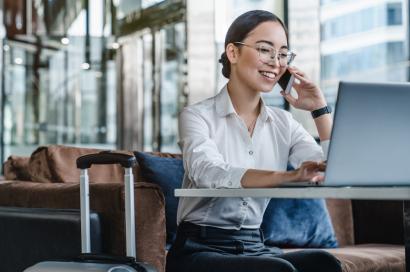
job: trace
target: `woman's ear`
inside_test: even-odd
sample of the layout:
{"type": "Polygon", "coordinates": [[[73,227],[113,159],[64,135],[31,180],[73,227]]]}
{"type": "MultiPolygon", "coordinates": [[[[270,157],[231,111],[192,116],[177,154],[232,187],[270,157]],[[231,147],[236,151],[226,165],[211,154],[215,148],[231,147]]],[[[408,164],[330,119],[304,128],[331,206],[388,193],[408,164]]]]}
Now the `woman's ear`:
{"type": "Polygon", "coordinates": [[[237,60],[239,55],[239,51],[237,47],[232,43],[230,43],[226,46],[226,50],[225,50],[227,57],[229,60],[231,64],[233,64],[237,63],[237,60]]]}

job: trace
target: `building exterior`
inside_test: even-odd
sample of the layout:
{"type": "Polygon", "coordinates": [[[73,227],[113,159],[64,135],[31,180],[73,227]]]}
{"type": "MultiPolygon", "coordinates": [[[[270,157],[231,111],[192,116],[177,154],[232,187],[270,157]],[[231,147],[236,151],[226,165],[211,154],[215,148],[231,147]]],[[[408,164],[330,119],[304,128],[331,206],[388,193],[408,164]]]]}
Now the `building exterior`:
{"type": "Polygon", "coordinates": [[[399,0],[363,0],[359,1],[345,0],[322,0],[320,10],[321,40],[320,48],[321,60],[321,85],[331,102],[335,101],[339,80],[366,81],[408,81],[408,23],[407,1],[399,0]]]}
{"type": "MultiPolygon", "coordinates": [[[[292,0],[288,2],[288,16],[289,38],[290,47],[297,55],[293,64],[302,70],[307,76],[310,79],[317,84],[320,84],[320,23],[319,18],[320,4],[320,0],[292,0]]],[[[317,132],[316,127],[309,113],[304,111],[289,107],[295,119],[297,119],[312,135],[317,136],[317,132]]]]}

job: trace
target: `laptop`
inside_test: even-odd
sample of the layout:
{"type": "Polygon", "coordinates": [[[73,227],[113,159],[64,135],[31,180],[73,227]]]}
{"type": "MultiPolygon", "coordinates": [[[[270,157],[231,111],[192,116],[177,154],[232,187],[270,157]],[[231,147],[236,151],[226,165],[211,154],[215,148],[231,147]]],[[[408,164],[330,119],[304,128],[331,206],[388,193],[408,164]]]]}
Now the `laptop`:
{"type": "Polygon", "coordinates": [[[410,185],[410,83],[372,83],[340,82],[334,117],[334,121],[328,155],[324,182],[316,185],[308,182],[284,184],[285,187],[290,186],[397,186],[410,185]]]}

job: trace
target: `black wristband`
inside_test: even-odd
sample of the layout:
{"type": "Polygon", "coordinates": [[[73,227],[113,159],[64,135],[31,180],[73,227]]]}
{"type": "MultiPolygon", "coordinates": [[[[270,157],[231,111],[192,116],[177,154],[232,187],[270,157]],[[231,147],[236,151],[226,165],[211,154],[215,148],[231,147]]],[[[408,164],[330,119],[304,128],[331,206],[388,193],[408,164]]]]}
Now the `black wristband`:
{"type": "Polygon", "coordinates": [[[311,113],[312,117],[315,118],[319,117],[324,114],[328,114],[331,113],[331,109],[330,106],[326,106],[321,108],[320,108],[316,110],[313,110],[311,113]]]}

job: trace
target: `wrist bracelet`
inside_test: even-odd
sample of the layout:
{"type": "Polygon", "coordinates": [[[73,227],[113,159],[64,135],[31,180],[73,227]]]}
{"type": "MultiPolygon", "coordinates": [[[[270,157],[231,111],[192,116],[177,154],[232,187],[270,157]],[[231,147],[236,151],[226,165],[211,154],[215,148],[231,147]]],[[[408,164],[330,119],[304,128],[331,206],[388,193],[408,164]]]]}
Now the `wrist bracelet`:
{"type": "Polygon", "coordinates": [[[330,107],[331,106],[326,106],[321,108],[320,108],[316,110],[313,110],[311,113],[312,117],[315,118],[322,116],[324,114],[330,114],[332,111],[330,107]]]}

